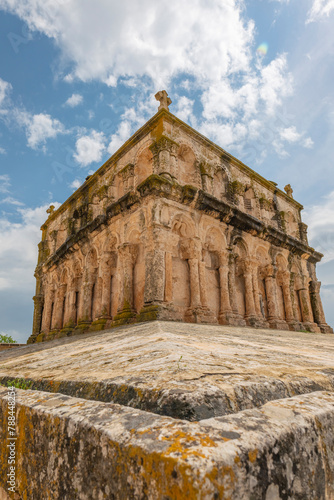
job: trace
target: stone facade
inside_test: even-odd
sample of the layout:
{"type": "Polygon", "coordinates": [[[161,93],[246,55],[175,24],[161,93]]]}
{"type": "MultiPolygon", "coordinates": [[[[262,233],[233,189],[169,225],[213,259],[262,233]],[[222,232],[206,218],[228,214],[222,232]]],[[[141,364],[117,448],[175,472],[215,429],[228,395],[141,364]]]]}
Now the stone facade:
{"type": "Polygon", "coordinates": [[[33,330],[29,342],[48,340],[76,332],[102,329],[126,323],[156,319],[262,327],[329,333],[334,332],[326,323],[321,301],[315,266],[322,256],[307,244],[307,227],[301,220],[302,206],[293,199],[291,186],[287,185],[284,192],[170,113],[168,109],[170,101],[163,90],[156,95],[160,103],[159,111],[140,129],[57,210],[50,206],[48,219],[42,227],[42,240],[39,245],[39,257],[35,275],[37,281],[33,330]]]}

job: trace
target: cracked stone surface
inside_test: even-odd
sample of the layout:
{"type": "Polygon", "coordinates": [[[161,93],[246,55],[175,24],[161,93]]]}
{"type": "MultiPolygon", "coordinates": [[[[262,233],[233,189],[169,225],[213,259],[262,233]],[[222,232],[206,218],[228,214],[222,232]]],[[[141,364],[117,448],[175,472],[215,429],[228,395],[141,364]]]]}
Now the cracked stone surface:
{"type": "Polygon", "coordinates": [[[32,388],[50,392],[57,392],[87,399],[117,403],[160,414],[193,421],[230,414],[243,410],[261,406],[269,401],[321,390],[334,391],[334,337],[308,333],[209,325],[201,325],[158,321],[121,327],[108,331],[56,340],[0,353],[0,381],[16,378],[25,378],[33,381],[32,388]]]}
{"type": "MultiPolygon", "coordinates": [[[[17,491],[22,499],[52,498],[65,500],[114,499],[184,499],[279,500],[332,499],[334,494],[334,436],[332,431],[334,420],[334,394],[325,391],[271,402],[258,409],[247,410],[234,414],[193,423],[114,404],[89,401],[58,394],[17,390],[17,424],[19,429],[17,463],[17,491]]],[[[6,434],[6,388],[0,388],[0,427],[2,441],[6,434]]],[[[0,482],[5,485],[7,449],[3,446],[0,453],[0,482]]],[[[4,499],[4,490],[0,491],[4,499]]]]}

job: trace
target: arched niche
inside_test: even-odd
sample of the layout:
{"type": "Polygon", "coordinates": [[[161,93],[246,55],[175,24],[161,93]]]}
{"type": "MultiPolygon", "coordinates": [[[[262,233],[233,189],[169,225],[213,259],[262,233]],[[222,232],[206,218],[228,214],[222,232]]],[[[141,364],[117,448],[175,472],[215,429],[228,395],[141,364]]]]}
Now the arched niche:
{"type": "Polygon", "coordinates": [[[197,186],[196,163],[196,157],[192,149],[188,145],[182,144],[178,150],[177,156],[178,172],[178,182],[183,185],[189,184],[192,185],[197,186]]]}
{"type": "Polygon", "coordinates": [[[135,185],[137,186],[141,183],[148,177],[153,174],[153,155],[151,150],[147,147],[142,151],[139,154],[136,160],[134,174],[135,172],[135,185]]]}
{"type": "Polygon", "coordinates": [[[220,200],[226,197],[228,189],[228,183],[229,181],[227,173],[222,167],[218,167],[217,169],[216,167],[213,177],[213,196],[220,200]]]}
{"type": "Polygon", "coordinates": [[[195,235],[195,226],[192,220],[188,217],[178,213],[172,220],[171,225],[173,233],[179,237],[172,256],[172,299],[174,307],[183,315],[190,304],[190,274],[188,261],[184,255],[191,240],[195,235]]]}

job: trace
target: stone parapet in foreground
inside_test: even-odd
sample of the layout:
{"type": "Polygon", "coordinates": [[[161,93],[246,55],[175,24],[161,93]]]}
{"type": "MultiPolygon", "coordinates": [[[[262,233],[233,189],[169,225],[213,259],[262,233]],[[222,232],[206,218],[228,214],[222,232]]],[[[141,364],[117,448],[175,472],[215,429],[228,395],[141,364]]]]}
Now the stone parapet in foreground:
{"type": "MultiPolygon", "coordinates": [[[[17,444],[17,487],[22,499],[50,498],[63,500],[112,498],[119,499],[185,499],[264,499],[268,500],[291,499],[334,499],[334,394],[324,391],[271,402],[258,409],[246,410],[236,414],[192,423],[113,404],[94,402],[57,394],[17,390],[17,421],[19,432],[17,444]]],[[[1,441],[5,442],[7,429],[6,420],[7,388],[1,388],[1,441]]],[[[1,448],[0,484],[5,485],[7,468],[6,446],[1,448]]]]}

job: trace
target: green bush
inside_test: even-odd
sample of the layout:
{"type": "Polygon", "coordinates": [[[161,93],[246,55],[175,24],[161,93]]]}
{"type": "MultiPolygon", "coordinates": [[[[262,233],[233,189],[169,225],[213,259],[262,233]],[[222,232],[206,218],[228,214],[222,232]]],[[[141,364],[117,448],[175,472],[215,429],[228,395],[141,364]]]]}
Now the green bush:
{"type": "Polygon", "coordinates": [[[15,340],[9,335],[0,334],[0,343],[17,343],[17,341],[15,340]]]}

